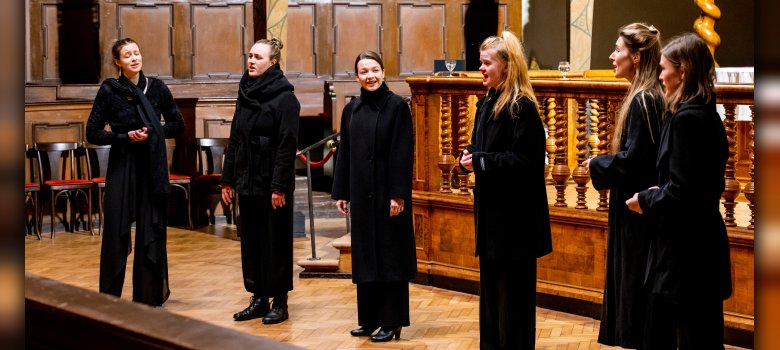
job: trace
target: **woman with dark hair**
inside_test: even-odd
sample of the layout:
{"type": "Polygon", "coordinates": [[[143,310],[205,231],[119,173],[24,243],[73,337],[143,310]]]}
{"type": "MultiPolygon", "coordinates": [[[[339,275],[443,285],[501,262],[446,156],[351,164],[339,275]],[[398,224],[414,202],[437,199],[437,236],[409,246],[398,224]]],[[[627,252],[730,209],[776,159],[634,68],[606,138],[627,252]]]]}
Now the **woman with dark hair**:
{"type": "Polygon", "coordinates": [[[529,78],[527,64],[520,41],[512,32],[504,31],[499,37],[493,36],[485,39],[480,47],[480,71],[483,76],[482,85],[488,88],[487,95],[478,102],[471,142],[459,157],[462,171],[475,173],[474,203],[476,250],[480,265],[480,349],[533,349],[535,345],[536,287],[536,259],[552,252],[551,234],[547,196],[544,177],[545,156],[545,132],[538,113],[539,108],[529,78]]]}
{"type": "Polygon", "coordinates": [[[658,77],[660,71],[659,62],[661,54],[660,33],[655,27],[642,23],[633,23],[620,28],[614,51],[609,57],[612,62],[615,77],[627,79],[631,84],[627,94],[618,110],[614,136],[609,154],[595,157],[586,161],[594,187],[599,190],[610,189],[608,231],[607,261],[603,302],[598,342],[602,344],[627,348],[638,348],[641,344],[644,327],[647,294],[644,282],[650,238],[657,230],[655,222],[628,209],[623,203],[636,192],[657,184],[657,178],[655,164],[664,109],[663,90],[658,77]]]}
{"type": "Polygon", "coordinates": [[[332,196],[337,202],[338,209],[343,215],[351,214],[352,280],[357,286],[358,323],[361,327],[350,332],[354,336],[371,336],[372,342],[384,342],[400,338],[401,327],[410,325],[409,314],[409,282],[416,274],[416,256],[412,216],[411,192],[414,143],[410,108],[404,99],[390,91],[384,81],[384,68],[382,58],[375,52],[365,51],[357,56],[355,63],[356,79],[361,86],[361,95],[346,105],[342,113],[340,146],[337,157],[332,196]],[[381,329],[372,336],[377,327],[381,329]]]}
{"type": "Polygon", "coordinates": [[[243,310],[234,314],[234,320],[239,321],[262,318],[262,324],[276,324],[289,319],[287,293],[293,289],[292,265],[293,257],[293,202],[295,159],[299,120],[300,105],[293,92],[293,87],[285,77],[279,65],[283,43],[274,37],[269,40],[261,39],[252,46],[248,54],[247,69],[239,83],[238,99],[231,127],[229,142],[226,150],[222,176],[220,180],[223,202],[230,204],[234,195],[238,195],[241,215],[239,224],[243,279],[245,289],[252,294],[249,305],[243,310]],[[273,306],[269,305],[269,298],[273,298],[273,306]]]}
{"type": "Polygon", "coordinates": [[[112,48],[113,63],[119,68],[119,78],[107,78],[102,84],[95,98],[86,128],[86,137],[88,142],[99,145],[111,145],[106,177],[105,198],[105,223],[101,249],[99,291],[121,297],[128,255],[131,250],[131,224],[135,221],[135,244],[133,268],[133,301],[159,307],[168,299],[169,295],[166,243],[167,228],[166,223],[167,200],[170,190],[165,139],[176,137],[184,130],[184,122],[169,90],[161,80],[144,76],[142,69],[142,57],[139,46],[133,39],[125,38],[116,41],[112,48]],[[165,124],[160,123],[160,115],[164,118],[165,124]],[[110,131],[105,129],[106,124],[110,125],[110,131]]]}
{"type": "Polygon", "coordinates": [[[665,89],[666,108],[670,114],[662,129],[657,163],[658,185],[635,194],[625,202],[631,210],[655,219],[659,224],[658,233],[652,238],[647,273],[647,281],[650,291],[644,349],[723,349],[724,322],[723,301],[732,293],[728,236],[719,208],[719,200],[725,187],[724,174],[729,151],[724,127],[716,109],[716,100],[714,88],[714,60],[706,44],[694,34],[689,33],[673,38],[662,50],[660,79],[665,89]]]}

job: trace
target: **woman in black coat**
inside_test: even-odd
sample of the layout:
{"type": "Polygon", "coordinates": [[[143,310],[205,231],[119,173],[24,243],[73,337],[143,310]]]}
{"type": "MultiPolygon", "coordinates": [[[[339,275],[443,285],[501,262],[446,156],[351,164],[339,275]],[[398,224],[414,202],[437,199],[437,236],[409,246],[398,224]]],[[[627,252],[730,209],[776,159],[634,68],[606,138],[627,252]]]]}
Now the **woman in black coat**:
{"type": "Polygon", "coordinates": [[[399,96],[390,91],[384,81],[384,68],[382,60],[376,52],[367,51],[358,55],[355,62],[356,79],[361,84],[361,95],[345,106],[341,121],[341,140],[337,160],[332,195],[340,212],[346,215],[351,212],[352,278],[357,287],[358,323],[361,327],[350,332],[354,336],[370,336],[378,327],[382,329],[370,338],[376,343],[400,338],[401,327],[409,325],[409,282],[416,275],[416,254],[412,218],[411,191],[414,143],[411,114],[408,104],[399,96]]]}
{"type": "Polygon", "coordinates": [[[119,79],[110,78],[105,80],[96,95],[86,128],[87,142],[99,145],[111,145],[106,177],[105,200],[105,226],[102,240],[100,264],[100,292],[121,296],[131,241],[131,224],[135,220],[135,247],[133,269],[133,300],[153,306],[161,306],[169,297],[166,243],[166,216],[169,187],[165,138],[172,138],[180,134],[184,128],[183,119],[168,88],[162,81],[144,76],[142,69],[142,57],[138,45],[133,39],[125,38],[116,41],[112,48],[113,61],[120,69],[119,79]],[[161,114],[165,120],[164,127],[160,121],[161,114]],[[110,131],[105,130],[106,124],[110,125],[110,131]]]}
{"type": "Polygon", "coordinates": [[[249,53],[247,68],[239,84],[239,94],[225,157],[222,176],[220,180],[223,201],[228,204],[237,192],[241,216],[238,223],[241,236],[242,269],[245,289],[252,294],[249,307],[233,315],[235,321],[243,321],[262,317],[262,324],[276,324],[288,319],[287,293],[293,289],[292,265],[293,257],[293,216],[294,166],[297,143],[300,105],[293,92],[293,87],[284,76],[278,64],[283,44],[276,38],[270,40],[262,39],[254,44],[249,53]],[[269,306],[269,297],[273,297],[273,308],[269,306]]]}
{"type": "Polygon", "coordinates": [[[719,200],[725,187],[724,174],[729,151],[724,127],[716,110],[714,86],[714,61],[706,44],[694,34],[685,34],[671,40],[662,50],[660,78],[664,86],[668,110],[671,114],[663,126],[657,162],[658,186],[641,191],[625,202],[630,209],[659,221],[659,231],[651,242],[647,280],[651,292],[645,336],[645,349],[723,349],[723,302],[732,292],[731,283],[729,245],[726,229],[719,208],[719,200]]]}
{"type": "Polygon", "coordinates": [[[604,293],[598,342],[602,344],[627,348],[641,348],[647,304],[647,293],[644,282],[650,238],[656,233],[657,228],[653,220],[633,212],[624,205],[625,201],[637,192],[657,184],[655,164],[664,109],[663,90],[658,77],[660,72],[659,63],[661,53],[660,34],[656,28],[642,23],[633,23],[620,28],[614,52],[610,56],[616,78],[625,78],[631,82],[631,86],[617,114],[616,128],[610,154],[599,156],[586,161],[594,187],[599,190],[610,189],[608,225],[607,261],[604,293]]]}
{"type": "Polygon", "coordinates": [[[480,259],[480,349],[533,349],[535,344],[536,260],[552,251],[548,204],[544,178],[545,154],[545,132],[539,116],[537,104],[529,78],[527,66],[520,42],[512,32],[504,31],[501,37],[490,37],[484,40],[480,48],[480,71],[483,75],[483,85],[489,88],[487,95],[478,102],[471,143],[460,157],[461,170],[475,173],[474,202],[476,242],[476,254],[480,259]]]}

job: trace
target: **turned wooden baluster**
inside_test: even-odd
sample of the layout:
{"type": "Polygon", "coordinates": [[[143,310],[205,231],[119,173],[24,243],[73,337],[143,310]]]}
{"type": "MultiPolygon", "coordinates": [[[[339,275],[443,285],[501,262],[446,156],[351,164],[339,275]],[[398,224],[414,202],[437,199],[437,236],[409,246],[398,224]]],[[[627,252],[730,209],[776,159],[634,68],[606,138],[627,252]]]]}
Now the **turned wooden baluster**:
{"type": "MultiPolygon", "coordinates": [[[[470,141],[469,128],[470,130],[468,110],[468,95],[461,95],[456,97],[458,105],[457,123],[458,127],[458,147],[457,152],[460,153],[469,145],[470,141]]],[[[468,188],[468,183],[469,175],[461,170],[459,166],[456,165],[458,181],[459,194],[464,195],[470,195],[470,192],[468,188]]]]}
{"type": "Polygon", "coordinates": [[[562,113],[562,109],[565,104],[566,99],[561,98],[561,104],[555,103],[555,98],[550,99],[554,101],[556,114],[562,116],[556,120],[555,127],[555,160],[552,172],[552,176],[556,190],[556,201],[554,206],[559,207],[566,207],[565,195],[565,191],[570,174],[567,159],[567,115],[562,113]]]}
{"type": "MultiPolygon", "coordinates": [[[[696,33],[707,45],[714,59],[716,50],[720,46],[721,42],[720,36],[715,31],[714,26],[721,16],[721,11],[715,4],[715,0],[694,0],[695,3],[701,11],[700,17],[695,20],[693,27],[696,33]]],[[[715,63],[717,67],[717,61],[715,63]]]]}
{"type": "Polygon", "coordinates": [[[577,166],[571,175],[576,183],[577,201],[575,209],[587,209],[586,200],[587,183],[591,180],[587,167],[582,164],[587,158],[588,151],[587,146],[587,125],[588,123],[586,110],[587,106],[587,99],[579,99],[574,101],[577,103],[577,121],[576,125],[577,133],[576,137],[577,141],[576,147],[577,149],[577,166]]]}
{"type": "Polygon", "coordinates": [[[725,214],[724,222],[727,227],[733,227],[737,226],[735,222],[734,210],[735,206],[735,200],[739,193],[741,188],[739,182],[735,177],[736,131],[736,122],[735,118],[737,105],[733,104],[724,104],[725,114],[724,122],[729,150],[729,154],[725,170],[725,188],[722,196],[724,200],[725,214]]]}
{"type": "Polygon", "coordinates": [[[555,141],[557,116],[556,108],[557,104],[554,98],[547,98],[543,107],[545,111],[548,130],[548,135],[546,141],[546,149],[548,160],[545,174],[546,184],[555,184],[551,176],[556,154],[556,145],[555,141]]]}
{"type": "Polygon", "coordinates": [[[755,188],[754,175],[754,171],[755,157],[754,152],[755,148],[754,139],[754,106],[750,104],[751,115],[751,119],[749,123],[749,140],[748,147],[750,163],[749,182],[745,185],[744,192],[745,196],[749,202],[748,204],[751,215],[749,224],[746,228],[750,229],[754,229],[754,220],[755,216],[754,205],[754,192],[755,188]]]}
{"type": "MultiPolygon", "coordinates": [[[[609,153],[608,149],[609,145],[607,141],[608,125],[608,115],[610,111],[609,109],[611,104],[607,101],[607,115],[602,115],[600,106],[598,100],[593,99],[590,106],[591,112],[591,120],[594,121],[591,132],[598,135],[597,142],[598,140],[597,146],[592,149],[592,154],[596,156],[609,153]]],[[[599,201],[596,210],[599,211],[608,211],[608,190],[599,190],[599,201]]]]}
{"type": "Polygon", "coordinates": [[[452,170],[456,163],[456,159],[452,156],[451,121],[451,104],[452,96],[448,94],[441,94],[441,113],[440,134],[441,156],[438,165],[439,168],[442,172],[440,182],[440,192],[445,193],[452,193],[450,181],[452,170]]]}

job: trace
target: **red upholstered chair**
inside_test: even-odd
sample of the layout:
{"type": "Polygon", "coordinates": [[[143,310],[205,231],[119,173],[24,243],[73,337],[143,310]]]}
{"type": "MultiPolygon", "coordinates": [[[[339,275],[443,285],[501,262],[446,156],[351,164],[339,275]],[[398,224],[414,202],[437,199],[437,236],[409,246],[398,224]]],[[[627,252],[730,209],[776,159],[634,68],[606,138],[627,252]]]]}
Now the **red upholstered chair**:
{"type": "Polygon", "coordinates": [[[103,192],[105,188],[107,168],[111,145],[95,145],[87,143],[85,147],[88,160],[88,166],[90,177],[94,187],[97,189],[98,213],[98,229],[99,235],[102,235],[104,197],[103,192]]]}
{"type": "Polygon", "coordinates": [[[172,188],[178,188],[183,192],[187,206],[186,211],[187,216],[190,229],[194,229],[191,212],[191,176],[180,174],[176,174],[172,172],[172,167],[175,148],[176,147],[175,140],[171,139],[166,139],[166,148],[169,171],[169,181],[172,188]]]}
{"type": "MultiPolygon", "coordinates": [[[[48,191],[51,196],[51,237],[54,238],[55,231],[56,201],[61,196],[65,196],[67,200],[66,213],[69,209],[71,216],[70,221],[66,220],[67,214],[63,213],[62,219],[67,231],[72,231],[76,229],[76,219],[73,201],[79,194],[83,195],[87,205],[87,213],[91,213],[91,191],[93,183],[83,175],[81,169],[77,164],[81,165],[81,160],[77,158],[77,152],[81,144],[77,142],[54,142],[50,143],[35,143],[38,159],[38,174],[44,191],[48,191]]],[[[91,229],[92,225],[91,215],[87,215],[88,219],[87,229],[92,233],[91,229]]]]}
{"type": "MultiPolygon", "coordinates": [[[[30,166],[30,177],[29,182],[25,180],[25,225],[28,231],[26,234],[35,233],[39,240],[42,239],[39,214],[39,206],[38,208],[39,199],[40,185],[38,184],[34,174],[34,166],[30,166]],[[32,210],[31,219],[27,221],[27,212],[26,208],[29,201],[32,210]]],[[[35,157],[31,157],[28,144],[25,144],[25,155],[26,159],[31,159],[30,164],[33,164],[32,160],[35,157]]]]}
{"type": "Polygon", "coordinates": [[[225,205],[221,200],[221,190],[219,186],[224,158],[229,138],[201,138],[196,140],[196,145],[198,153],[197,160],[197,165],[198,175],[194,178],[198,195],[198,215],[204,211],[200,210],[201,204],[205,204],[206,213],[208,214],[208,220],[210,224],[214,224],[216,207],[218,203],[222,205],[223,212],[226,216],[227,223],[231,224],[235,222],[233,212],[230,205],[225,205]]]}

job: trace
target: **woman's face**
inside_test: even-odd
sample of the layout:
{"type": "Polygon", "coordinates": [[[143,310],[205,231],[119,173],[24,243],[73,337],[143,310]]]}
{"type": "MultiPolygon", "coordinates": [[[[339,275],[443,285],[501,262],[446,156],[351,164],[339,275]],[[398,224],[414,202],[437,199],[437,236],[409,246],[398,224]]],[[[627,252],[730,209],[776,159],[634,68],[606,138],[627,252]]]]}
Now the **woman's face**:
{"type": "Polygon", "coordinates": [[[664,56],[662,54],[660,61],[661,72],[659,77],[665,89],[665,94],[667,97],[672,95],[680,86],[683,76],[682,69],[671,62],[664,56]]]}
{"type": "Polygon", "coordinates": [[[357,62],[357,74],[356,78],[363,89],[370,91],[375,91],[382,85],[384,78],[384,71],[378,62],[372,59],[363,59],[357,62]]]}
{"type": "Polygon", "coordinates": [[[139,48],[136,43],[129,43],[120,48],[119,57],[114,60],[116,65],[119,67],[125,77],[132,77],[138,74],[142,69],[142,56],[139,48]]]}
{"type": "Polygon", "coordinates": [[[263,43],[259,43],[252,46],[249,53],[247,63],[249,77],[256,78],[263,74],[269,67],[276,63],[271,58],[271,46],[263,43]]]}
{"type": "Polygon", "coordinates": [[[632,54],[626,45],[622,37],[618,37],[614,52],[608,57],[612,62],[615,78],[624,78],[632,82],[636,72],[636,64],[638,64],[639,58],[639,53],[632,54]]]}
{"type": "Polygon", "coordinates": [[[482,85],[490,88],[496,88],[504,80],[506,73],[506,62],[502,61],[497,58],[493,49],[487,49],[489,50],[480,51],[480,59],[481,65],[479,69],[483,76],[482,85]]]}

